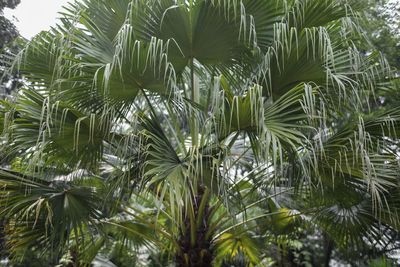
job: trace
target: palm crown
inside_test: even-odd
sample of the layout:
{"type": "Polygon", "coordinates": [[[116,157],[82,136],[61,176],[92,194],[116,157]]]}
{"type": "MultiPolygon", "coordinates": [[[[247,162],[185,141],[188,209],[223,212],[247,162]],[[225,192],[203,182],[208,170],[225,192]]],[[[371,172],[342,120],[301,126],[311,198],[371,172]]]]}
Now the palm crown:
{"type": "Polygon", "coordinates": [[[2,214],[8,220],[10,249],[14,255],[34,244],[43,251],[52,251],[48,257],[55,263],[69,250],[75,262],[88,263],[111,242],[124,239],[124,247],[146,247],[151,251],[167,251],[177,266],[219,266],[240,255],[250,265],[262,264],[265,253],[256,247],[270,236],[282,236],[291,232],[296,224],[313,221],[339,247],[364,246],[378,239],[383,226],[396,229],[398,221],[398,163],[394,144],[399,130],[399,110],[377,110],[375,100],[393,86],[391,70],[377,54],[366,56],[358,51],[350,40],[361,33],[357,23],[364,1],[336,0],[193,0],[189,1],[171,0],[81,0],[67,6],[57,27],[34,38],[16,58],[14,65],[25,76],[25,85],[15,100],[3,104],[5,156],[22,160],[17,172],[4,170],[0,173],[2,214]]]}

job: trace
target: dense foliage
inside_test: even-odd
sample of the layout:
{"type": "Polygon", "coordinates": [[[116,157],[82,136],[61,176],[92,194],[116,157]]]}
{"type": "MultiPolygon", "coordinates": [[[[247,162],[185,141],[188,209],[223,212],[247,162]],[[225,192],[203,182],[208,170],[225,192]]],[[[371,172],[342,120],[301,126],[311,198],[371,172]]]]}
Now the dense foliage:
{"type": "MultiPolygon", "coordinates": [[[[391,0],[387,0],[383,1],[376,1],[377,3],[366,10],[367,15],[363,24],[363,28],[367,37],[371,43],[376,49],[384,54],[390,64],[398,70],[400,69],[400,2],[391,0]]],[[[365,49],[370,48],[366,44],[365,49]]]]}
{"type": "Polygon", "coordinates": [[[9,8],[14,9],[20,2],[20,0],[2,0],[4,1],[0,1],[0,49],[3,49],[5,45],[6,45],[16,38],[18,36],[18,32],[14,24],[8,20],[8,19],[3,16],[3,12],[4,8],[9,8]]]}
{"type": "Polygon", "coordinates": [[[1,83],[0,88],[0,98],[2,99],[9,94],[19,86],[19,80],[20,78],[17,71],[9,72],[8,70],[12,62],[13,56],[19,52],[21,48],[19,43],[17,40],[19,36],[19,33],[15,25],[5,17],[3,12],[5,8],[9,8],[14,9],[20,2],[20,0],[5,0],[0,2],[0,61],[0,79],[1,83]]]}
{"type": "Polygon", "coordinates": [[[390,264],[390,255],[399,248],[400,177],[397,137],[400,133],[400,110],[396,105],[382,106],[385,97],[398,90],[395,74],[380,53],[359,51],[354,40],[364,37],[362,13],[369,1],[347,0],[79,0],[66,7],[56,28],[38,35],[16,56],[13,69],[19,70],[25,79],[17,99],[1,102],[2,152],[6,166],[0,170],[0,215],[3,219],[7,254],[13,264],[49,265],[84,266],[101,261],[106,266],[326,266],[333,262],[366,265],[390,264]]]}

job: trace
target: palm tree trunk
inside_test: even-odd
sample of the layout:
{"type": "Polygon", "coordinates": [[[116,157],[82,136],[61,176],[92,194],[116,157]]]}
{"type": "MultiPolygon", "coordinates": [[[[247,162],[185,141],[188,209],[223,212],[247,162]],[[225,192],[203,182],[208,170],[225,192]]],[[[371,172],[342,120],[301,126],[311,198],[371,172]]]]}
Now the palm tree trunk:
{"type": "Polygon", "coordinates": [[[325,267],[329,267],[331,265],[329,265],[331,260],[332,254],[334,248],[334,244],[326,234],[323,235],[324,249],[324,265],[325,267]]]}
{"type": "Polygon", "coordinates": [[[206,234],[209,228],[209,196],[203,186],[200,186],[198,194],[193,197],[193,205],[194,215],[193,217],[186,215],[184,223],[186,227],[184,232],[181,233],[181,237],[178,241],[181,249],[181,253],[178,253],[175,258],[176,264],[177,267],[205,267],[212,266],[213,256],[213,249],[211,243],[211,238],[207,238],[206,234]]]}

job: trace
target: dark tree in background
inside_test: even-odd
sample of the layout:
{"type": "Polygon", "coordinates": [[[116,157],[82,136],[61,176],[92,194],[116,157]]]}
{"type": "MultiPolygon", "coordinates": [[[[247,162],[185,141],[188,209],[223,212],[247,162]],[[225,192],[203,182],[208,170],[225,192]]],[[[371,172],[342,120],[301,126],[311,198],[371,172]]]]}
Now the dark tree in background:
{"type": "MultiPolygon", "coordinates": [[[[19,50],[17,45],[13,44],[9,47],[6,45],[10,45],[19,35],[18,31],[15,25],[6,18],[4,16],[4,9],[9,8],[14,9],[20,2],[20,0],[0,0],[0,51],[1,55],[0,64],[0,76],[1,80],[0,91],[0,97],[10,93],[13,89],[17,87],[18,81],[18,74],[4,75],[4,68],[7,64],[8,60],[6,55],[11,52],[11,53],[15,53],[19,50]]],[[[4,222],[0,217],[0,258],[6,255],[4,239],[4,222]]]]}
{"type": "Polygon", "coordinates": [[[5,73],[4,70],[5,68],[9,67],[10,62],[10,58],[12,58],[12,55],[17,53],[20,49],[18,42],[14,42],[19,36],[19,32],[14,24],[6,18],[4,16],[4,9],[9,8],[14,9],[20,2],[20,0],[0,0],[0,77],[1,81],[0,90],[0,98],[4,98],[9,95],[14,90],[18,87],[20,78],[18,73],[5,73]]]}
{"type": "Polygon", "coordinates": [[[9,8],[14,9],[20,2],[20,0],[0,0],[0,49],[2,49],[19,35],[18,31],[13,23],[8,20],[8,19],[4,17],[4,13],[3,13],[5,8],[9,8]]]}
{"type": "MultiPolygon", "coordinates": [[[[367,38],[375,49],[383,54],[391,66],[397,70],[397,77],[400,77],[400,1],[392,0],[376,0],[376,5],[372,5],[367,11],[366,18],[363,27],[367,38]]],[[[400,92],[397,90],[398,86],[388,89],[381,101],[382,106],[388,109],[399,106],[400,100],[400,92]]],[[[369,44],[364,44],[366,51],[371,52],[368,48],[369,44]]],[[[400,84],[400,79],[398,78],[396,83],[400,84]]]]}
{"type": "Polygon", "coordinates": [[[367,13],[367,19],[364,28],[366,30],[366,34],[375,48],[383,53],[392,67],[394,67],[398,70],[400,70],[400,2],[391,0],[386,0],[384,1],[378,0],[376,6],[372,6],[367,13]]]}

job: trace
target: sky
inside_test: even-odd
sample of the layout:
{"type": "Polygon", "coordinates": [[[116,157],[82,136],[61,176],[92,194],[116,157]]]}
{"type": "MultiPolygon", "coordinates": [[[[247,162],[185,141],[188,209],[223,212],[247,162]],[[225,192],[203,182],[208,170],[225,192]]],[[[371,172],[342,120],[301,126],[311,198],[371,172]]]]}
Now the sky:
{"type": "Polygon", "coordinates": [[[5,16],[13,22],[17,27],[21,35],[26,38],[30,39],[35,35],[43,30],[47,30],[48,29],[56,24],[57,13],[62,10],[62,5],[64,5],[71,0],[21,0],[21,3],[13,10],[9,9],[5,9],[4,12],[5,16]]]}

